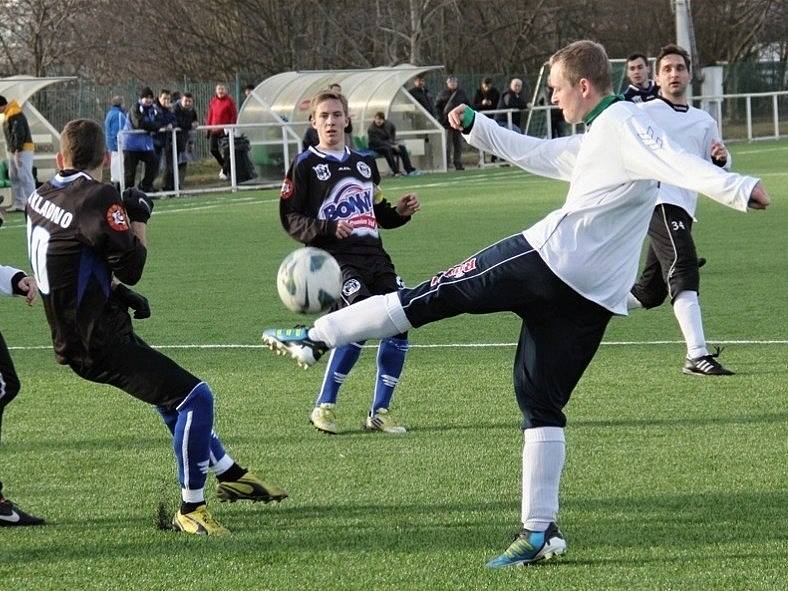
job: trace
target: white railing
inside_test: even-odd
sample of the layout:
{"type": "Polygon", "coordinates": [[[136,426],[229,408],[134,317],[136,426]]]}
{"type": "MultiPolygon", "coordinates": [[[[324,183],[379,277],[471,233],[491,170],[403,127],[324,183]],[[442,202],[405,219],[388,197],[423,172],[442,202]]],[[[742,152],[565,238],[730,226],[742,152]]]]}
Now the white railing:
{"type": "MultiPolygon", "coordinates": [[[[163,128],[158,132],[170,134],[170,145],[172,161],[173,190],[151,192],[158,196],[180,195],[185,192],[192,194],[229,191],[236,192],[240,190],[266,188],[278,186],[281,181],[274,181],[239,184],[237,180],[237,169],[235,140],[245,129],[263,129],[277,127],[281,129],[281,139],[271,140],[257,140],[250,142],[251,146],[268,145],[281,146],[283,153],[283,166],[282,177],[286,172],[286,168],[290,162],[290,154],[300,153],[301,139],[287,123],[272,122],[274,123],[219,125],[202,125],[190,130],[182,130],[178,128],[163,128]],[[228,179],[229,185],[183,189],[181,185],[180,173],[178,169],[178,160],[177,133],[204,132],[217,129],[225,132],[228,142],[230,175],[228,179]],[[297,145],[295,150],[290,150],[293,144],[297,145]]],[[[152,133],[142,130],[121,130],[118,136],[119,155],[121,166],[121,176],[120,181],[121,193],[125,188],[125,167],[123,145],[121,135],[152,133]]],[[[156,179],[160,176],[157,170],[156,179]]],[[[161,165],[160,161],[157,166],[161,165]]]]}

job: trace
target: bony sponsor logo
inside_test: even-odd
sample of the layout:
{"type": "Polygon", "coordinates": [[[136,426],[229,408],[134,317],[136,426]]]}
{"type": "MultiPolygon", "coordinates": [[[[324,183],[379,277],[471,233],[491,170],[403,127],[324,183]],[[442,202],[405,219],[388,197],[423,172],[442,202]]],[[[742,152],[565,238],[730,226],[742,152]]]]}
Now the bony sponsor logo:
{"type": "Polygon", "coordinates": [[[372,174],[370,167],[363,161],[359,161],[356,166],[358,171],[363,177],[367,179],[371,178],[372,174]]]}
{"type": "Polygon", "coordinates": [[[431,281],[431,286],[435,286],[443,280],[451,278],[460,278],[476,270],[477,268],[477,261],[476,256],[470,259],[452,267],[441,273],[433,277],[431,281]]]}
{"type": "Polygon", "coordinates": [[[315,173],[318,180],[323,181],[327,180],[331,177],[331,173],[328,164],[319,164],[315,166],[314,165],[313,169],[315,173]]]}

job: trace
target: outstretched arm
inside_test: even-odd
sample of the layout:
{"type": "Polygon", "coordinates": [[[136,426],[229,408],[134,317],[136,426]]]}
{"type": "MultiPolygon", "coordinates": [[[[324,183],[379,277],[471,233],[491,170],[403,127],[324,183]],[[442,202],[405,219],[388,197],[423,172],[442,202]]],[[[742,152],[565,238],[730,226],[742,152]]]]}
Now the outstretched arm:
{"type": "Polygon", "coordinates": [[[476,117],[472,109],[466,105],[461,105],[449,112],[449,123],[456,129],[462,130],[465,138],[470,145],[491,153],[522,168],[531,173],[550,178],[566,181],[570,180],[582,142],[582,135],[577,135],[549,140],[536,138],[501,127],[488,117],[476,117]]]}

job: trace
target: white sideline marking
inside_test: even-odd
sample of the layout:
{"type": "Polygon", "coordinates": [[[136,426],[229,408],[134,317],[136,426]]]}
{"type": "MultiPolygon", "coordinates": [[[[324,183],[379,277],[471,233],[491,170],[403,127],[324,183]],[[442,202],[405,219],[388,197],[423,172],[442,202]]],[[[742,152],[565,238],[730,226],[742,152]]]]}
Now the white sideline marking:
{"type": "MultiPolygon", "coordinates": [[[[229,343],[225,344],[185,344],[151,345],[154,349],[259,349],[268,348],[261,344],[242,344],[229,343]]],[[[410,348],[434,349],[439,348],[483,348],[516,347],[517,343],[447,343],[425,344],[410,344],[410,348]]],[[[643,346],[685,344],[684,340],[655,340],[653,341],[602,341],[601,346],[643,346]]],[[[709,343],[721,345],[733,345],[740,344],[753,345],[788,344],[788,340],[727,340],[707,339],[709,343]]],[[[32,346],[10,346],[8,350],[43,350],[52,349],[52,345],[36,345],[32,346]]],[[[376,348],[378,345],[365,345],[364,348],[376,348]]]]}
{"type": "Polygon", "coordinates": [[[776,147],[751,150],[738,151],[734,150],[734,155],[739,155],[758,154],[764,152],[781,151],[788,150],[788,146],[781,147],[776,147]]]}

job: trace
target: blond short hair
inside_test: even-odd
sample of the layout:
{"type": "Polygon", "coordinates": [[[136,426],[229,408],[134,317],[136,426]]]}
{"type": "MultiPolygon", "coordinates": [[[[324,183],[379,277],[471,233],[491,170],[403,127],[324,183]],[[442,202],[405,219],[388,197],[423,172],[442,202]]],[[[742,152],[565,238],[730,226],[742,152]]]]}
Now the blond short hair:
{"type": "Polygon", "coordinates": [[[345,116],[348,115],[349,109],[347,98],[343,94],[330,90],[324,90],[319,92],[314,97],[311,102],[310,114],[314,115],[319,104],[328,100],[338,100],[342,105],[345,116]]]}
{"type": "Polygon", "coordinates": [[[598,90],[602,92],[612,91],[612,80],[610,64],[606,51],[601,44],[588,40],[581,40],[572,43],[554,53],[549,62],[551,67],[558,63],[562,65],[563,73],[567,80],[572,86],[576,86],[582,79],[586,79],[598,90]]]}

